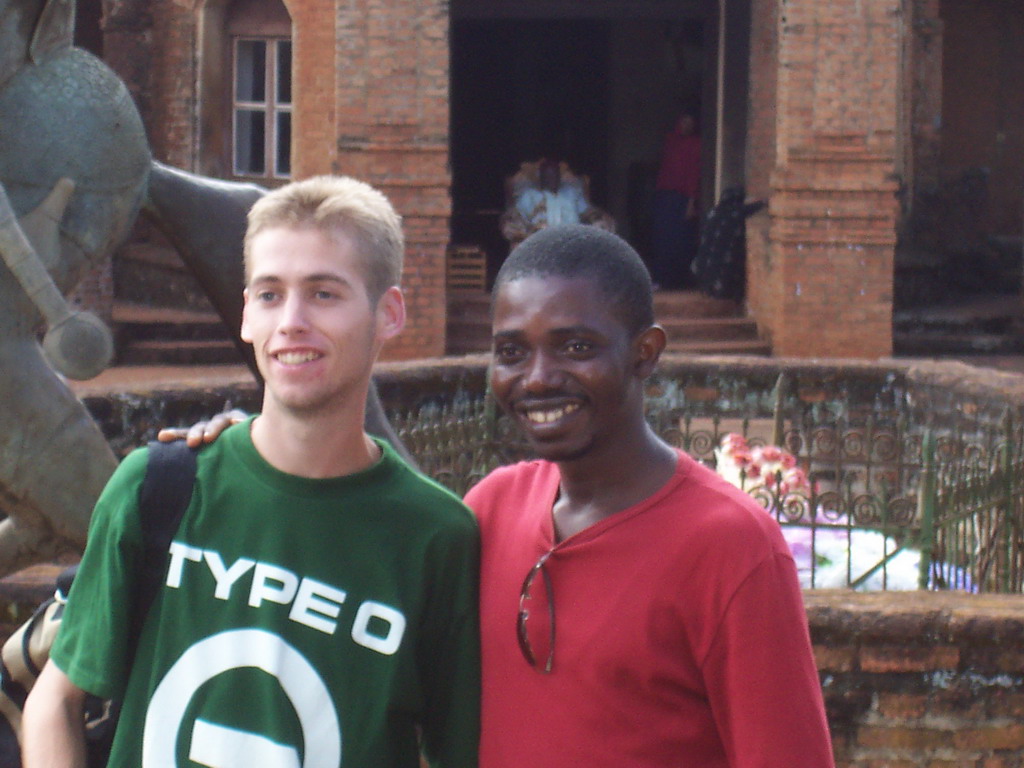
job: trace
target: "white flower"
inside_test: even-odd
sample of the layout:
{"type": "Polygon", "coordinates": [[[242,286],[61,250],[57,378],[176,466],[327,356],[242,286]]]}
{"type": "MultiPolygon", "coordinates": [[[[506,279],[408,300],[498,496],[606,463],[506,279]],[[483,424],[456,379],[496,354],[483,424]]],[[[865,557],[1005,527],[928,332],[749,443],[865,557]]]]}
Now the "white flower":
{"type": "MultiPolygon", "coordinates": [[[[780,527],[796,562],[801,587],[811,588],[812,557],[814,558],[814,588],[846,588],[898,549],[897,542],[876,531],[849,527],[846,516],[814,510],[816,526],[784,524],[780,527]]],[[[811,486],[806,474],[792,454],[777,446],[751,447],[742,435],[731,433],[724,436],[715,452],[717,473],[733,485],[750,493],[766,488],[783,496],[795,493],[811,496],[811,486]]],[[[906,547],[890,558],[884,568],[878,567],[857,589],[864,591],[877,590],[917,590],[921,553],[906,547]]]]}

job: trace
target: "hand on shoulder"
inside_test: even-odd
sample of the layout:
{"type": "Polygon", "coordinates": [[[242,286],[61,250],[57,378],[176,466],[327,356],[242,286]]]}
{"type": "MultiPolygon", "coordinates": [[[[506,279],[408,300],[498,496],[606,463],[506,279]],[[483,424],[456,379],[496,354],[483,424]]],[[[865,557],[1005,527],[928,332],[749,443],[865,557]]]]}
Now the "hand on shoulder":
{"type": "Polygon", "coordinates": [[[157,435],[157,441],[168,442],[184,439],[190,447],[195,448],[205,444],[214,442],[225,429],[248,418],[249,414],[240,409],[232,409],[216,415],[208,420],[202,420],[189,427],[169,427],[161,429],[157,435]]]}

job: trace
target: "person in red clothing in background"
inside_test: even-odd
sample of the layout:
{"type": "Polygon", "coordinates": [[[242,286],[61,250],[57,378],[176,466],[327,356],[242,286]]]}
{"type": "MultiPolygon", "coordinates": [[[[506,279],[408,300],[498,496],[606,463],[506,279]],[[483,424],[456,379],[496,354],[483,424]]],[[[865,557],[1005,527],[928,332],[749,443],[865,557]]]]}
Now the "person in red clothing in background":
{"type": "Polygon", "coordinates": [[[690,266],[696,254],[698,243],[700,171],[700,139],[697,133],[697,120],[693,111],[683,110],[670,132],[665,135],[653,202],[651,276],[657,286],[666,289],[691,287],[694,283],[690,266]]]}

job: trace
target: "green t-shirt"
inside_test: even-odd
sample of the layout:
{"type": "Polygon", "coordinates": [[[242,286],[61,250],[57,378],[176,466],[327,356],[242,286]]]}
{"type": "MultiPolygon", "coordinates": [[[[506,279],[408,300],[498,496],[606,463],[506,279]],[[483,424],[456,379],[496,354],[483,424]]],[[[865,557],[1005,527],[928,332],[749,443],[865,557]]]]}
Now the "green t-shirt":
{"type": "Polygon", "coordinates": [[[384,443],[382,459],[365,472],[319,481],[285,474],[268,465],[253,447],[249,422],[232,428],[199,453],[195,492],[170,549],[167,577],[146,619],[134,664],[127,661],[133,576],[141,545],[137,498],[146,463],[146,449],[135,451],[122,462],[96,505],[87,546],[51,656],[76,686],[100,696],[124,701],[110,766],[205,766],[228,768],[417,767],[420,748],[436,766],[476,766],[479,723],[478,532],[472,515],[452,493],[411,469],[384,443]]]}

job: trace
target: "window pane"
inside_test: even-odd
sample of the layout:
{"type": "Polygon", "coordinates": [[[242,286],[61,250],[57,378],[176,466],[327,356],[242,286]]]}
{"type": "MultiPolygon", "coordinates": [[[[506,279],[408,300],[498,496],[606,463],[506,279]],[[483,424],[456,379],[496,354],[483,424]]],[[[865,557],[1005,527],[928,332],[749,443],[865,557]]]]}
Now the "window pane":
{"type": "Polygon", "coordinates": [[[290,41],[280,41],[277,45],[277,104],[290,104],[292,100],[291,93],[291,79],[292,73],[291,68],[292,64],[291,51],[292,47],[290,41]]]}
{"type": "Polygon", "coordinates": [[[257,174],[261,175],[265,173],[265,114],[263,110],[246,110],[238,109],[235,116],[235,172],[239,174],[257,174]]]}
{"type": "Polygon", "coordinates": [[[276,151],[276,175],[281,176],[290,176],[290,170],[291,118],[291,113],[287,112],[278,112],[276,115],[277,120],[276,137],[277,144],[276,151]]]}
{"type": "Polygon", "coordinates": [[[238,40],[236,46],[236,101],[264,102],[266,98],[266,42],[257,40],[238,40]]]}

